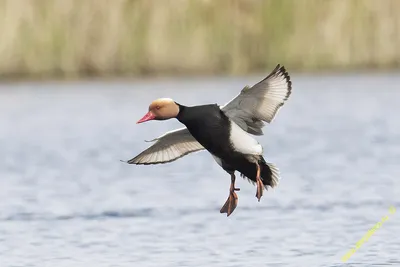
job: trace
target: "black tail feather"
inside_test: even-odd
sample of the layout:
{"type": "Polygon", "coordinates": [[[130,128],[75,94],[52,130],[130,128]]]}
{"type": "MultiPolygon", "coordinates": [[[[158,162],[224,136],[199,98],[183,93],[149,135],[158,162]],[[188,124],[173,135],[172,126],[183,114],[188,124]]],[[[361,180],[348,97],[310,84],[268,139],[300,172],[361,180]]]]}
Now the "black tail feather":
{"type": "MultiPolygon", "coordinates": [[[[263,157],[261,157],[258,163],[261,169],[261,179],[266,189],[268,187],[266,186],[274,187],[277,185],[279,178],[279,170],[273,164],[269,163],[267,163],[263,157]]],[[[241,174],[241,176],[247,178],[250,182],[254,183],[256,182],[256,178],[257,170],[256,164],[250,162],[246,160],[243,160],[236,167],[237,169],[241,174]]]]}

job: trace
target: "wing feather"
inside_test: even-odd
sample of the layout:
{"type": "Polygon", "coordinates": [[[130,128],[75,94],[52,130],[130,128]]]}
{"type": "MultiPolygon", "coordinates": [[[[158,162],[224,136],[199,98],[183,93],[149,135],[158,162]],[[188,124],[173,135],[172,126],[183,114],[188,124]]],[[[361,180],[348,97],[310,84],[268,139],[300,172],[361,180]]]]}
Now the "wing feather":
{"type": "Polygon", "coordinates": [[[247,86],[243,88],[239,95],[220,108],[225,112],[225,114],[229,117],[244,130],[255,135],[263,135],[262,129],[265,125],[263,122],[271,123],[278,111],[289,97],[291,93],[292,85],[289,75],[284,66],[280,67],[279,63],[274,70],[264,79],[251,87],[247,86]]]}
{"type": "Polygon", "coordinates": [[[155,143],[135,157],[127,161],[127,163],[140,165],[141,164],[147,165],[152,164],[159,164],[171,162],[176,160],[190,153],[198,151],[205,149],[190,133],[187,128],[181,128],[176,130],[168,132],[161,136],[151,141],[155,141],[155,143]]]}

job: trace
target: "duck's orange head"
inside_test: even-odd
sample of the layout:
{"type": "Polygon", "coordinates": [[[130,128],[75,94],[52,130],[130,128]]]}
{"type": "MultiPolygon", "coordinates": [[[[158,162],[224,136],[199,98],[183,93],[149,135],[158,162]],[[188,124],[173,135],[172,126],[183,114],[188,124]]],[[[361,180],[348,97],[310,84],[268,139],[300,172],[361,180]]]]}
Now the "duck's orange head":
{"type": "Polygon", "coordinates": [[[137,123],[141,123],[152,120],[166,120],[171,118],[175,118],[178,115],[179,111],[179,107],[172,99],[168,98],[160,98],[155,100],[150,104],[148,113],[141,118],[137,123]]]}

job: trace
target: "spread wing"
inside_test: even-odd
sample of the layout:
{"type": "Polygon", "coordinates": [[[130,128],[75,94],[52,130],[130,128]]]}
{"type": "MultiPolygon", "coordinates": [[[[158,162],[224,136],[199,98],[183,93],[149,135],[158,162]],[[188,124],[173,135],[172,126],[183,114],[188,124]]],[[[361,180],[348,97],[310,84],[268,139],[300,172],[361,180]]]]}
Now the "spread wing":
{"type": "Polygon", "coordinates": [[[197,151],[205,149],[190,133],[187,128],[181,128],[176,130],[168,132],[161,136],[151,141],[156,141],[153,145],[148,148],[135,157],[127,161],[127,163],[140,165],[141,164],[147,165],[152,164],[158,164],[171,162],[176,160],[188,154],[197,151]]]}
{"type": "Polygon", "coordinates": [[[264,79],[251,87],[247,86],[243,88],[239,95],[237,96],[225,105],[220,108],[225,112],[225,114],[243,129],[249,133],[256,135],[263,135],[262,128],[264,125],[264,121],[270,123],[274,118],[277,112],[291,94],[292,84],[290,77],[283,65],[282,67],[278,64],[274,70],[264,79]]]}

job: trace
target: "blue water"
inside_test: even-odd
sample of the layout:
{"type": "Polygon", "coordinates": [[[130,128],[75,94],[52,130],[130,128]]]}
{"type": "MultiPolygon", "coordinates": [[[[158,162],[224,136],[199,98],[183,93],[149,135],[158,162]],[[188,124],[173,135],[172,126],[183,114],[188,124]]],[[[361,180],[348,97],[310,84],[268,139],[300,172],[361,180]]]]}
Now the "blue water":
{"type": "Polygon", "coordinates": [[[207,152],[197,152],[170,164],[151,166],[133,166],[118,161],[129,159],[148,146],[144,141],[158,136],[181,125],[176,121],[154,122],[138,125],[134,123],[147,112],[147,106],[154,98],[168,96],[183,104],[226,103],[246,84],[255,82],[262,77],[170,79],[140,81],[16,83],[0,85],[0,229],[0,266],[100,267],[105,266],[291,266],[295,267],[326,266],[400,266],[400,118],[400,74],[367,74],[315,76],[293,75],[293,93],[272,124],[265,128],[265,135],[257,138],[264,147],[266,159],[280,167],[282,179],[278,187],[265,193],[259,204],[255,196],[255,187],[241,178],[237,180],[239,203],[234,213],[228,218],[218,212],[228,196],[230,179],[207,152]],[[340,258],[387,214],[389,218],[375,233],[344,265],[340,258]],[[388,208],[393,205],[399,210],[391,215],[388,208]]]}

